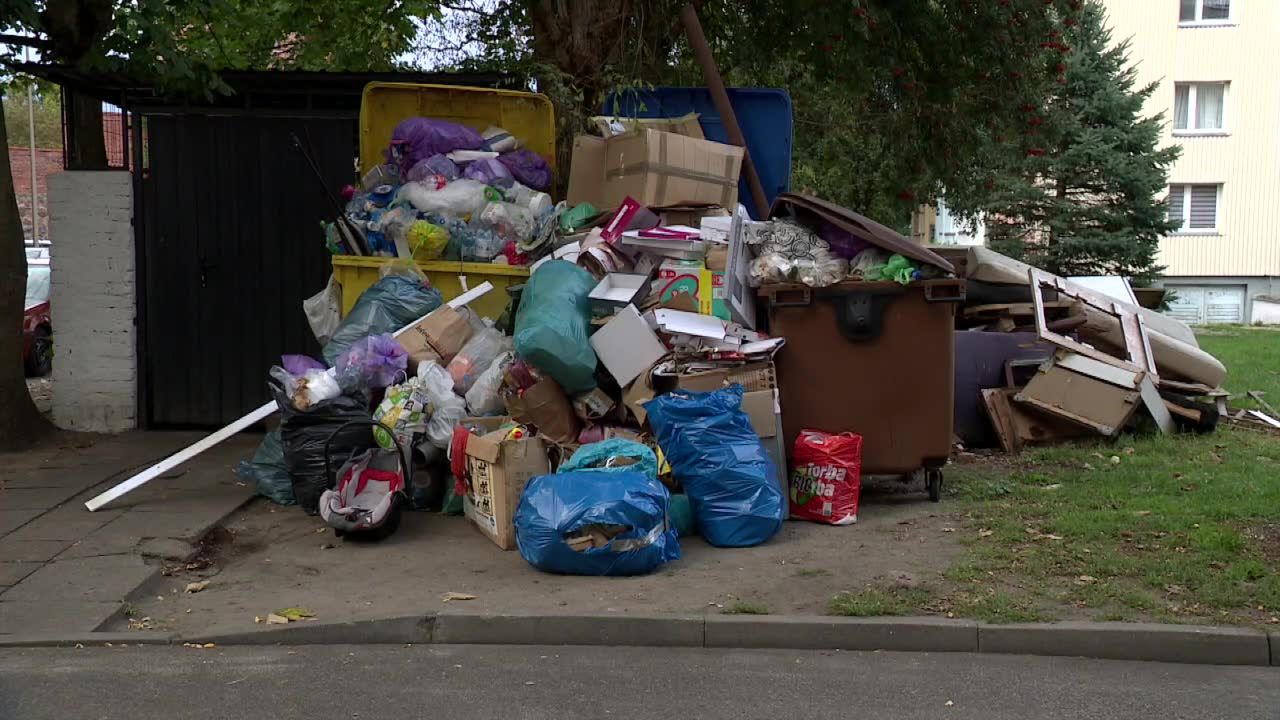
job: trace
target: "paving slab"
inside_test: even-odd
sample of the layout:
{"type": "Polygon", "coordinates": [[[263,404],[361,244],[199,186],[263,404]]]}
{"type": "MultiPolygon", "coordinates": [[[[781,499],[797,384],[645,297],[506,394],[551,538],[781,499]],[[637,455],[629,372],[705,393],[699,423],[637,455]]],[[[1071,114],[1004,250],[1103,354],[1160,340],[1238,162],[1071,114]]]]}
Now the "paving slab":
{"type": "Polygon", "coordinates": [[[3,592],[4,588],[15,585],[24,578],[43,566],[43,562],[0,561],[0,592],[3,592]]]}
{"type": "Polygon", "coordinates": [[[50,561],[73,544],[74,540],[20,540],[5,538],[0,540],[0,560],[7,561],[34,562],[46,563],[50,561]]]}
{"type": "Polygon", "coordinates": [[[4,509],[0,511],[0,539],[22,526],[30,522],[36,517],[38,517],[38,513],[32,511],[4,509]]]}
{"type": "Polygon", "coordinates": [[[97,513],[90,513],[76,502],[65,504],[39,516],[0,539],[0,553],[5,542],[21,540],[57,540],[76,541],[120,517],[122,511],[104,511],[97,513]]]}
{"type": "Polygon", "coordinates": [[[49,634],[82,633],[92,632],[105,622],[118,614],[121,606],[120,602],[101,602],[58,601],[54,599],[10,601],[0,594],[0,639],[6,634],[22,634],[27,636],[49,634]]]}
{"type": "Polygon", "coordinates": [[[155,573],[156,569],[135,555],[112,555],[99,557],[55,560],[25,578],[22,582],[5,592],[3,599],[10,602],[38,602],[56,599],[66,602],[119,602],[155,573]]]}
{"type": "Polygon", "coordinates": [[[71,487],[11,488],[0,489],[0,506],[10,510],[47,511],[66,501],[81,491],[79,486],[71,487]]]}

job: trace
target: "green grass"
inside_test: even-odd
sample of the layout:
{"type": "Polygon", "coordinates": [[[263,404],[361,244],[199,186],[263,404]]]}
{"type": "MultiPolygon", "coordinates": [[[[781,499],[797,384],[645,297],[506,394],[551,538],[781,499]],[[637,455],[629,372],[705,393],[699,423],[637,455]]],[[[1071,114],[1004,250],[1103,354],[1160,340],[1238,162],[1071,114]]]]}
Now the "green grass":
{"type": "Polygon", "coordinates": [[[821,568],[800,568],[794,573],[798,577],[818,577],[831,575],[828,570],[821,568]]]}
{"type": "MultiPolygon", "coordinates": [[[[1269,625],[1280,609],[1280,438],[1223,426],[1214,435],[1126,436],[1115,442],[1094,442],[1033,448],[1016,457],[999,457],[949,466],[946,475],[956,511],[966,516],[965,554],[944,576],[948,586],[935,592],[934,604],[941,602],[958,616],[1004,621],[1073,617],[1269,625]]],[[[1263,390],[1271,403],[1280,405],[1280,332],[1233,328],[1203,337],[1203,346],[1228,365],[1230,390],[1263,390]]]]}
{"type": "Polygon", "coordinates": [[[751,601],[738,601],[731,605],[722,609],[722,614],[766,615],[770,613],[769,609],[765,604],[751,601]]]}
{"type": "MultiPolygon", "coordinates": [[[[1219,359],[1228,369],[1228,376],[1224,386],[1234,395],[1241,395],[1252,390],[1264,393],[1264,398],[1273,408],[1280,409],[1280,331],[1236,326],[1221,328],[1204,329],[1197,333],[1197,338],[1202,348],[1219,359]]],[[[1231,401],[1233,406],[1257,408],[1257,404],[1246,398],[1231,401]]]]}
{"type": "Polygon", "coordinates": [[[832,598],[827,609],[834,615],[861,617],[876,616],[907,615],[916,613],[930,598],[929,592],[919,588],[901,588],[885,589],[872,587],[860,591],[841,593],[832,598]]]}

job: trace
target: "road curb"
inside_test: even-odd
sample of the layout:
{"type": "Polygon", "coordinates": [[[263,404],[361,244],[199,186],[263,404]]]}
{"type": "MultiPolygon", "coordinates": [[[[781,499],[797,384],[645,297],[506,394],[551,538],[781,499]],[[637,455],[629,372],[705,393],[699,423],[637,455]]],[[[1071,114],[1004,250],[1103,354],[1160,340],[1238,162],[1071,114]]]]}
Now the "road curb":
{"type": "Polygon", "coordinates": [[[342,622],[307,621],[228,632],[209,632],[180,636],[158,632],[98,632],[64,636],[0,635],[0,647],[72,646],[76,645],[213,643],[220,646],[253,645],[426,644],[572,645],[707,648],[991,653],[1222,665],[1280,666],[1280,633],[1238,628],[1148,624],[1070,622],[1047,624],[990,625],[967,620],[951,620],[935,617],[892,617],[854,618],[815,616],[548,614],[449,613],[342,622]]]}
{"type": "Polygon", "coordinates": [[[266,625],[243,631],[199,633],[181,638],[183,642],[202,643],[213,643],[217,645],[311,645],[428,643],[432,641],[434,618],[429,616],[405,616],[401,617],[343,622],[303,621],[274,626],[266,625]]]}
{"type": "Polygon", "coordinates": [[[978,625],[975,621],[945,619],[932,617],[886,617],[864,618],[721,615],[705,617],[705,647],[728,648],[818,649],[947,652],[978,652],[978,625]]]}
{"type": "Polygon", "coordinates": [[[1271,641],[1263,631],[1239,628],[1123,623],[1065,622],[1050,624],[980,625],[978,629],[979,652],[986,653],[1086,657],[1090,658],[1223,665],[1268,666],[1272,662],[1271,641]]]}
{"type": "Polygon", "coordinates": [[[79,644],[88,647],[98,647],[106,645],[166,645],[177,642],[178,635],[174,633],[144,631],[98,632],[94,631],[60,635],[54,634],[0,634],[0,648],[41,647],[74,647],[79,644]]]}
{"type": "Polygon", "coordinates": [[[676,647],[702,647],[704,642],[704,619],[699,616],[652,616],[595,614],[583,615],[450,614],[436,616],[433,642],[447,644],[582,645],[676,647]]]}

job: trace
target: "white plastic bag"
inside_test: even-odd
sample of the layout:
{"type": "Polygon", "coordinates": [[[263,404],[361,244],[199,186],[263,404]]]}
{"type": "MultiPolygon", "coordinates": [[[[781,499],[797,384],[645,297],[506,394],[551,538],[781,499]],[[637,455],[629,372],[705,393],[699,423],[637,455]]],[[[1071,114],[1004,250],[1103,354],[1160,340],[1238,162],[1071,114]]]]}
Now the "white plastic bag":
{"type": "Polygon", "coordinates": [[[428,402],[428,407],[431,417],[426,426],[426,435],[431,444],[440,449],[447,449],[451,441],[454,428],[467,414],[465,401],[453,391],[453,382],[447,371],[437,363],[430,361],[425,361],[419,365],[419,377],[428,402]]]}
{"type": "Polygon", "coordinates": [[[279,382],[295,409],[305,411],[315,404],[338,397],[342,392],[334,373],[327,369],[310,369],[300,376],[293,375],[281,367],[273,365],[268,374],[279,382]]]}
{"type": "Polygon", "coordinates": [[[504,373],[507,367],[514,359],[514,352],[505,352],[496,359],[490,365],[479,377],[465,395],[467,409],[472,417],[499,415],[505,413],[505,404],[500,394],[504,373]]]}
{"type": "Polygon", "coordinates": [[[403,185],[399,191],[397,199],[406,201],[422,212],[436,212],[460,218],[479,212],[489,201],[485,193],[486,186],[482,183],[464,178],[449,182],[439,190],[420,182],[410,182],[403,185]]]}
{"type": "Polygon", "coordinates": [[[327,344],[340,323],[341,319],[340,314],[342,299],[342,287],[337,282],[335,277],[331,273],[325,288],[321,291],[303,301],[303,309],[314,335],[321,346],[327,344]]]}

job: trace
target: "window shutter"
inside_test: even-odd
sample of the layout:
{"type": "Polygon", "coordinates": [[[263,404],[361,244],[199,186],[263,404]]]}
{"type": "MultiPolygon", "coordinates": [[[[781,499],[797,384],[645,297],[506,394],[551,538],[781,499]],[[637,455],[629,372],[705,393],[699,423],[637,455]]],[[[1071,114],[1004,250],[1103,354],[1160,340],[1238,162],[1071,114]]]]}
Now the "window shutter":
{"type": "Polygon", "coordinates": [[[1182,229],[1184,225],[1183,217],[1185,185],[1171,185],[1169,190],[1168,205],[1168,216],[1171,221],[1176,223],[1178,229],[1182,229]]]}
{"type": "Polygon", "coordinates": [[[1189,227],[1195,229],[1211,229],[1217,226],[1216,208],[1217,196],[1217,186],[1211,185],[1192,186],[1191,193],[1190,220],[1189,227]]]}
{"type": "Polygon", "coordinates": [[[1230,0],[1203,0],[1202,20],[1224,20],[1229,19],[1230,13],[1230,0]]]}

